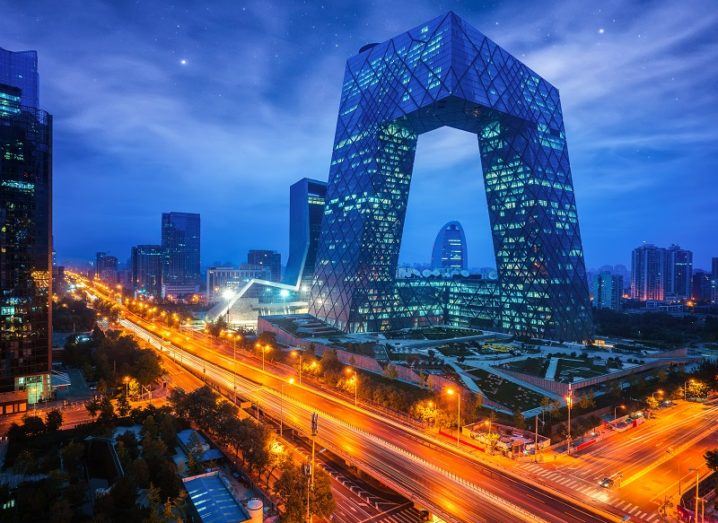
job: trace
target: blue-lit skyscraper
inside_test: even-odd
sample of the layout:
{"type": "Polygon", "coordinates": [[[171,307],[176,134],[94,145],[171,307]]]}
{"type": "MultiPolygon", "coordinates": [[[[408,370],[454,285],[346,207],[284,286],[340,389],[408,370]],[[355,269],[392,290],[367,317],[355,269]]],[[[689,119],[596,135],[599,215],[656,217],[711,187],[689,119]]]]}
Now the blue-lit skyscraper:
{"type": "Polygon", "coordinates": [[[12,52],[0,48],[0,415],[24,410],[25,405],[50,396],[51,346],[52,231],[52,116],[38,108],[38,86],[37,55],[35,51],[12,52]]]}
{"type": "Polygon", "coordinates": [[[200,281],[200,215],[195,213],[176,212],[162,213],[161,232],[161,245],[165,255],[162,279],[162,285],[178,288],[184,286],[198,286],[200,281]]]}
{"type": "Polygon", "coordinates": [[[39,108],[39,84],[38,59],[36,51],[22,51],[16,52],[10,51],[0,48],[0,84],[16,87],[20,90],[21,106],[26,107],[39,108]]]}
{"type": "Polygon", "coordinates": [[[431,264],[432,269],[445,269],[464,270],[468,268],[466,238],[462,227],[460,223],[456,221],[451,221],[444,225],[438,233],[433,246],[431,264]]]}
{"type": "Polygon", "coordinates": [[[322,218],[324,211],[324,203],[327,183],[307,178],[303,178],[290,187],[290,229],[289,256],[284,276],[284,282],[293,285],[305,281],[311,282],[313,276],[322,218]]]}
{"type": "Polygon", "coordinates": [[[346,331],[376,331],[393,327],[394,312],[404,305],[394,283],[418,135],[446,125],[477,134],[499,279],[499,328],[518,335],[545,336],[568,340],[586,339],[592,332],[589,296],[574,194],[558,90],[452,12],[382,43],[365,45],[356,56],[348,59],[342,91],[314,281],[311,290],[310,312],[346,331]]]}

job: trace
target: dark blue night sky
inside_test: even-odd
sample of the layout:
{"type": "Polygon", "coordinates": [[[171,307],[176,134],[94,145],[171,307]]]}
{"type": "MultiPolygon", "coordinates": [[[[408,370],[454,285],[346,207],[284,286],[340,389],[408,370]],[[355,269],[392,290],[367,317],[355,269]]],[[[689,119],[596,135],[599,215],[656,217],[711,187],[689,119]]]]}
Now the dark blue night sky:
{"type": "MultiPolygon", "coordinates": [[[[243,262],[247,248],[270,248],[288,252],[288,185],[304,176],[326,180],[345,60],[367,42],[382,41],[451,9],[558,87],[561,93],[587,266],[630,262],[630,249],[645,241],[666,245],[674,242],[695,251],[695,266],[704,269],[718,252],[718,14],[714,0],[630,2],[507,1],[503,2],[362,1],[337,3],[291,2],[32,1],[0,0],[0,48],[39,51],[42,106],[55,115],[54,185],[55,243],[59,261],[89,260],[97,250],[109,251],[125,261],[133,244],[159,242],[161,211],[201,212],[203,223],[202,262],[243,262]]],[[[401,261],[428,261],[435,234],[443,223],[457,218],[466,227],[470,266],[494,265],[476,137],[457,130],[442,129],[420,137],[401,261]]]]}

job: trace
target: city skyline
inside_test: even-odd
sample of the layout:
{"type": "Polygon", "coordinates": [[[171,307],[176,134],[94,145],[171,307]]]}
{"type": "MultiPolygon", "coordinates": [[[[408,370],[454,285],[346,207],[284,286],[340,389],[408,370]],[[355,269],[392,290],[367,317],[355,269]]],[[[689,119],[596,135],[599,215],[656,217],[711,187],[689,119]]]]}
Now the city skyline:
{"type": "MultiPolygon", "coordinates": [[[[304,176],[326,181],[342,62],[367,42],[376,41],[451,8],[532,68],[538,70],[561,91],[588,268],[630,261],[630,252],[644,240],[656,244],[677,243],[695,252],[694,267],[707,269],[715,247],[707,240],[718,219],[712,206],[716,189],[707,182],[717,162],[716,153],[703,146],[714,139],[715,93],[699,86],[713,84],[715,50],[705,44],[717,17],[700,15],[700,1],[676,8],[665,2],[643,5],[607,4],[600,11],[582,6],[523,6],[517,2],[481,10],[451,1],[440,5],[417,4],[408,15],[399,4],[381,11],[378,5],[363,5],[353,14],[323,8],[300,10],[274,3],[261,12],[253,6],[218,8],[197,13],[185,8],[122,8],[99,4],[87,9],[71,3],[54,24],[46,24],[50,3],[21,9],[8,4],[1,25],[4,49],[40,51],[42,107],[55,113],[56,214],[55,243],[59,261],[89,259],[100,249],[126,261],[131,246],[156,241],[148,234],[160,213],[178,208],[203,215],[202,263],[240,259],[249,248],[274,249],[288,255],[289,184],[304,176]],[[121,32],[103,31],[104,24],[83,24],[86,17],[106,20],[107,27],[122,26],[121,32]],[[279,132],[285,132],[281,148],[270,147],[279,132]],[[83,97],[76,96],[75,85],[84,85],[83,97]],[[48,31],[33,31],[34,24],[42,24],[48,31]],[[136,196],[142,186],[151,197],[136,196]],[[537,11],[547,22],[535,23],[537,11]]],[[[401,261],[424,262],[433,239],[422,234],[454,219],[464,223],[473,266],[492,265],[492,250],[475,142],[467,132],[439,130],[432,138],[418,141],[414,188],[408,207],[401,261]],[[443,183],[449,172],[459,183],[443,183]]]]}

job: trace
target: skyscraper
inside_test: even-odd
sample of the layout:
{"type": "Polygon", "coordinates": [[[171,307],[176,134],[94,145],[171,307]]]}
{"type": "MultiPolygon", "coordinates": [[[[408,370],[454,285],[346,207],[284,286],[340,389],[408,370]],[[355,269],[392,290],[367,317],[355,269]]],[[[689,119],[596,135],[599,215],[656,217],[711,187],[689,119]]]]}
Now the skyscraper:
{"type": "Polygon", "coordinates": [[[460,223],[456,221],[451,221],[444,225],[440,230],[436,237],[433,247],[431,265],[432,269],[448,269],[463,270],[467,269],[468,264],[467,259],[467,248],[465,235],[462,227],[460,223]]]}
{"type": "Polygon", "coordinates": [[[477,134],[499,280],[500,328],[510,333],[568,340],[583,340],[593,334],[589,295],[559,94],[557,89],[455,14],[450,12],[385,42],[366,45],[347,61],[331,162],[326,202],[309,308],[310,313],[345,331],[374,331],[392,328],[392,311],[402,304],[410,310],[397,291],[395,278],[418,135],[446,125],[477,134]]]}
{"type": "Polygon", "coordinates": [[[665,288],[667,264],[667,259],[666,250],[651,244],[645,244],[633,250],[632,255],[631,278],[631,297],[636,300],[645,301],[652,300],[663,301],[665,298],[665,288]]]}
{"type": "Polygon", "coordinates": [[[718,304],[718,257],[712,257],[711,283],[712,291],[712,296],[711,300],[713,304],[718,304]]]}
{"type": "Polygon", "coordinates": [[[11,52],[0,48],[0,326],[0,414],[22,411],[26,405],[50,396],[51,344],[52,229],[52,116],[38,108],[38,86],[37,55],[35,51],[11,52]]]}
{"type": "Polygon", "coordinates": [[[118,261],[116,257],[103,252],[98,252],[96,255],[95,272],[95,276],[107,283],[111,283],[113,284],[118,282],[118,261]]]}
{"type": "Polygon", "coordinates": [[[248,253],[247,260],[248,264],[268,268],[271,275],[271,281],[277,282],[281,281],[281,254],[275,251],[269,250],[249,250],[248,253]]]}
{"type": "Polygon", "coordinates": [[[603,271],[594,275],[592,283],[593,307],[601,309],[609,309],[619,311],[621,308],[621,301],[623,290],[623,277],[619,275],[615,275],[608,271],[603,271]]]}
{"type": "Polygon", "coordinates": [[[290,187],[290,223],[289,256],[284,276],[284,282],[293,285],[303,281],[311,281],[313,276],[322,218],[324,213],[324,206],[327,183],[307,178],[303,178],[290,187]]]}
{"type": "Polygon", "coordinates": [[[666,262],[665,299],[679,301],[691,298],[692,277],[693,269],[693,252],[683,249],[676,245],[671,245],[666,251],[666,262]]]}
{"type": "Polygon", "coordinates": [[[132,248],[131,259],[132,277],[133,289],[136,295],[146,295],[158,298],[161,296],[162,286],[162,276],[164,261],[164,249],[159,245],[139,245],[132,248]]]}
{"type": "Polygon", "coordinates": [[[177,289],[190,293],[198,291],[200,279],[200,214],[177,212],[162,213],[161,245],[164,252],[164,258],[162,280],[163,285],[170,288],[169,294],[176,294],[177,289]]]}

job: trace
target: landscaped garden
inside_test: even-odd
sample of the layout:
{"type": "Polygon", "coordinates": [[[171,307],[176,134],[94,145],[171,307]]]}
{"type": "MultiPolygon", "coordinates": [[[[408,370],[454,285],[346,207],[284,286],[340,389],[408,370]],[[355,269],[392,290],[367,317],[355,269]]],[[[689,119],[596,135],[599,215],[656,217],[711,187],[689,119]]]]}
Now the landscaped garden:
{"type": "Polygon", "coordinates": [[[422,340],[439,340],[456,338],[483,335],[482,331],[474,329],[445,326],[435,326],[431,327],[426,327],[418,329],[405,329],[386,332],[385,336],[389,339],[422,340]]]}

